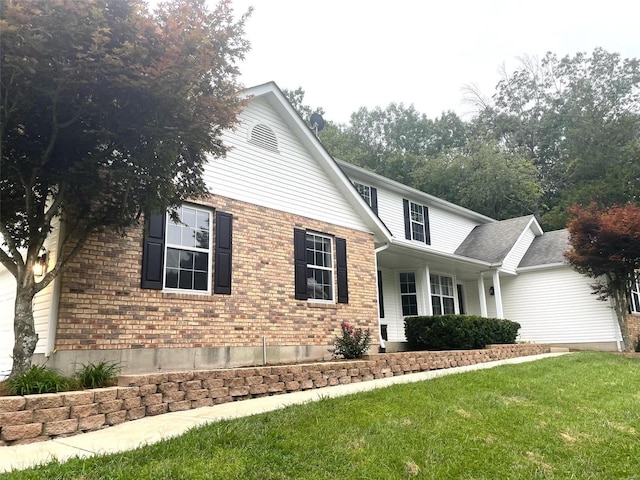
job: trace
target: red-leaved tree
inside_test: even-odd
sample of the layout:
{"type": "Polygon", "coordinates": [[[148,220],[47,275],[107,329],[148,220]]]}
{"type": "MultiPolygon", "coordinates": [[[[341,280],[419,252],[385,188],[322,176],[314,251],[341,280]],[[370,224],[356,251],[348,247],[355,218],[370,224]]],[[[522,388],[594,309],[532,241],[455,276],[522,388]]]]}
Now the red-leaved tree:
{"type": "Polygon", "coordinates": [[[592,286],[600,301],[611,299],[619,324],[626,351],[632,348],[626,321],[628,309],[628,294],[630,286],[637,280],[640,267],[640,206],[628,204],[623,206],[614,206],[602,209],[592,202],[586,209],[576,204],[569,209],[571,217],[568,227],[571,247],[565,255],[568,261],[575,270],[597,280],[592,286]]]}

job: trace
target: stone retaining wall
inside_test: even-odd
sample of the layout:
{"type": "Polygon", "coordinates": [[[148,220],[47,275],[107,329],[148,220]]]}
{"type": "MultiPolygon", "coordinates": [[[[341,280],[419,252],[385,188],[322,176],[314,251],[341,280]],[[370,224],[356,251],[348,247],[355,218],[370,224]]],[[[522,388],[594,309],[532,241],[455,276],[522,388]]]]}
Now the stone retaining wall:
{"type": "Polygon", "coordinates": [[[551,350],[549,345],[520,344],[492,346],[482,350],[433,352],[413,352],[373,355],[363,360],[341,361],[296,365],[254,367],[231,369],[121,376],[116,387],[52,394],[0,397],[0,446],[31,443],[96,430],[143,417],[265,396],[337,385],[353,383],[423,371],[469,365],[510,358],[547,353],[551,350]]]}

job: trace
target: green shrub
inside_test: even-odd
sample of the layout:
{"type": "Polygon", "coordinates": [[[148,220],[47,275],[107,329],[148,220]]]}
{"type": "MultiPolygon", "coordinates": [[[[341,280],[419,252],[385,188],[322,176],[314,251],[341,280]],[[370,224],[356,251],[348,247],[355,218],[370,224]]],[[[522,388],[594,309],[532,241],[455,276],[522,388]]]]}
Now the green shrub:
{"type": "Polygon", "coordinates": [[[11,377],[5,382],[11,395],[21,395],[51,393],[55,393],[68,390],[74,387],[74,379],[62,375],[54,369],[45,366],[33,365],[28,371],[22,374],[11,377]]]}
{"type": "Polygon", "coordinates": [[[414,350],[441,350],[464,349],[480,349],[489,344],[506,344],[515,343],[520,324],[508,320],[475,316],[459,315],[441,315],[437,316],[421,316],[405,318],[405,334],[410,348],[414,350]]]}
{"type": "Polygon", "coordinates": [[[342,322],[341,327],[341,335],[334,338],[334,347],[328,350],[333,356],[348,359],[353,359],[362,358],[369,348],[371,344],[371,336],[369,330],[364,331],[360,328],[355,328],[346,322],[342,322]]]}
{"type": "Polygon", "coordinates": [[[121,370],[121,364],[118,362],[101,361],[95,365],[94,363],[82,364],[80,370],[75,375],[78,382],[83,388],[97,388],[114,385],[121,370]]]}

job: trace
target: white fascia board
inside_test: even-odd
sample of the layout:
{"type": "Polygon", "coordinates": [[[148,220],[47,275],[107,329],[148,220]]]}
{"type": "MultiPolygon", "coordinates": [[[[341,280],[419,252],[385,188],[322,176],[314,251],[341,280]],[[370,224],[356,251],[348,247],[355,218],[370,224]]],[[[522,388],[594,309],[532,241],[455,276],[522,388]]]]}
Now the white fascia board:
{"type": "Polygon", "coordinates": [[[242,98],[249,99],[256,97],[264,97],[269,103],[281,116],[285,122],[320,165],[341,192],[345,195],[346,199],[372,231],[377,242],[390,242],[392,237],[391,233],[381,220],[375,214],[357,191],[345,173],[331,156],[297,112],[288,101],[274,81],[265,84],[249,88],[239,93],[242,98]]]}
{"type": "Polygon", "coordinates": [[[409,196],[413,199],[420,199],[426,203],[439,206],[444,209],[482,223],[495,223],[497,220],[466,208],[408,186],[360,167],[338,159],[336,159],[337,164],[345,170],[354,172],[357,175],[368,179],[372,182],[372,186],[381,185],[390,190],[405,196],[409,196]]]}

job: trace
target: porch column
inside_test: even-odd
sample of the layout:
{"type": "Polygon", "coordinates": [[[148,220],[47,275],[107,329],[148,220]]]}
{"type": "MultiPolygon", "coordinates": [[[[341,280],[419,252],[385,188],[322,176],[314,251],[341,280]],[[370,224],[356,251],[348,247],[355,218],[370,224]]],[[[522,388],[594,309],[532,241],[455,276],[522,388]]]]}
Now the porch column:
{"type": "Polygon", "coordinates": [[[423,311],[425,311],[427,316],[433,316],[433,307],[431,301],[431,293],[430,274],[430,270],[428,264],[425,268],[423,273],[424,277],[424,282],[422,283],[426,286],[423,288],[422,301],[423,311]]]}
{"type": "Polygon", "coordinates": [[[496,312],[497,318],[503,319],[504,315],[502,302],[501,287],[500,282],[499,273],[496,269],[493,273],[493,281],[494,295],[496,307],[496,312]]]}
{"type": "Polygon", "coordinates": [[[486,318],[488,316],[486,298],[485,288],[484,281],[484,272],[480,272],[478,279],[478,288],[480,303],[481,316],[486,318]]]}

